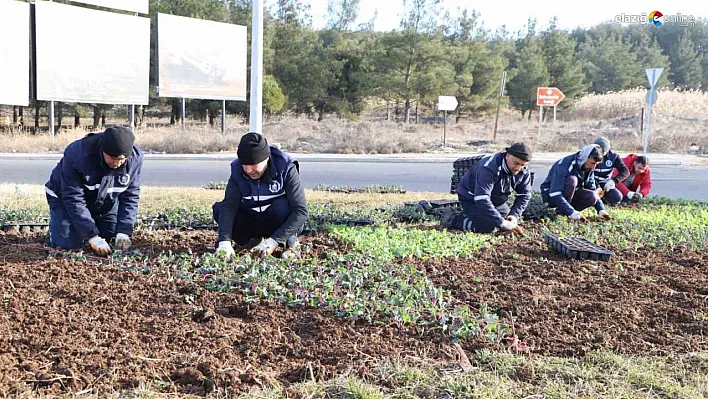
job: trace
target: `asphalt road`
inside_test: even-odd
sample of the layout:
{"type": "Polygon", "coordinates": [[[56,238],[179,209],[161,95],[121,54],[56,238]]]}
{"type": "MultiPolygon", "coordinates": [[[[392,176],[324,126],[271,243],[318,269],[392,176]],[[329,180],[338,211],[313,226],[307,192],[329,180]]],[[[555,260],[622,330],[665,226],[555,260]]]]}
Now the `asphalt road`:
{"type": "MultiPolygon", "coordinates": [[[[388,185],[400,185],[409,191],[428,191],[445,193],[449,191],[452,172],[452,163],[419,163],[335,162],[301,161],[302,180],[307,189],[319,184],[360,186],[373,184],[388,185]]],[[[212,181],[226,181],[229,176],[229,162],[222,160],[146,160],[143,172],[143,185],[156,186],[202,186],[212,181]]],[[[651,195],[708,201],[708,167],[653,166],[652,171],[653,186],[651,195]]],[[[57,160],[26,160],[0,159],[0,183],[45,184],[57,160]]],[[[540,165],[536,164],[531,167],[536,176],[534,187],[537,191],[547,174],[551,164],[540,165]]]]}

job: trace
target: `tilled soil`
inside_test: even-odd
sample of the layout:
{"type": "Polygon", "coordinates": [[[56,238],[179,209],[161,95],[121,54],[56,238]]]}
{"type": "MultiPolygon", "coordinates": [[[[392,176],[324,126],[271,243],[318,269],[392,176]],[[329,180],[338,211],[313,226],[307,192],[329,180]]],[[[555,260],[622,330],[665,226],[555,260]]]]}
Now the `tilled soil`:
{"type": "Polygon", "coordinates": [[[518,345],[532,353],[562,356],[579,356],[596,349],[616,350],[636,354],[662,354],[708,350],[708,261],[704,252],[692,251],[659,252],[646,250],[616,252],[609,262],[570,260],[550,250],[541,237],[534,239],[508,240],[491,250],[481,253],[472,261],[435,259],[420,265],[437,285],[449,289],[453,296],[473,306],[483,302],[497,310],[501,317],[513,317],[515,333],[521,341],[518,345]]]}
{"type": "Polygon", "coordinates": [[[444,337],[416,337],[391,327],[351,324],[313,309],[289,309],[277,304],[250,305],[243,302],[239,294],[209,292],[183,281],[169,282],[166,275],[147,275],[61,258],[48,257],[40,236],[21,237],[2,234],[0,240],[0,288],[3,292],[0,325],[0,396],[15,395],[30,389],[43,393],[109,392],[148,384],[154,389],[203,395],[216,390],[238,392],[253,386],[287,384],[312,379],[327,379],[346,372],[365,374],[377,361],[393,355],[418,356],[423,352],[442,359],[444,337]]]}
{"type": "MultiPolygon", "coordinates": [[[[30,391],[59,394],[87,391],[101,393],[147,385],[156,390],[204,395],[225,389],[236,393],[254,386],[286,385],[310,379],[326,379],[347,371],[364,375],[380,360],[395,355],[451,361],[454,353],[446,336],[406,333],[392,326],[353,325],[318,310],[298,308],[290,309],[276,303],[246,304],[238,293],[215,293],[159,273],[147,275],[51,255],[40,234],[0,234],[0,396],[13,396],[30,391]]],[[[505,242],[471,260],[435,259],[418,263],[429,278],[475,309],[485,302],[505,318],[512,316],[518,341],[511,351],[563,356],[581,355],[592,349],[609,349],[638,354],[656,354],[708,350],[708,265],[702,252],[681,251],[666,253],[645,251],[616,253],[610,262],[571,261],[556,254],[537,237],[505,242]]],[[[213,250],[214,232],[173,232],[139,233],[133,243],[144,253],[191,251],[200,253],[213,250]]],[[[301,239],[313,257],[345,248],[323,235],[301,239]]],[[[471,351],[479,345],[468,341],[462,345],[471,351]]]]}

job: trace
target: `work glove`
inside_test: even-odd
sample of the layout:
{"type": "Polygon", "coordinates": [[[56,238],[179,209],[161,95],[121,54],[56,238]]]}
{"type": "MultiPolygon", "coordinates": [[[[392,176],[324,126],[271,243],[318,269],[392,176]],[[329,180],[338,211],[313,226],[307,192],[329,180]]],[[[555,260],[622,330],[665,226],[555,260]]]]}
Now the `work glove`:
{"type": "Polygon", "coordinates": [[[220,241],[218,244],[216,252],[218,254],[224,256],[228,259],[235,255],[235,251],[234,250],[231,242],[229,241],[220,241]]]}
{"type": "Polygon", "coordinates": [[[576,221],[585,221],[586,219],[584,215],[577,211],[574,211],[569,217],[571,220],[576,221]]]}
{"type": "Polygon", "coordinates": [[[598,214],[602,219],[606,220],[610,220],[611,218],[610,214],[605,210],[601,210],[598,214]]]}
{"type": "Polygon", "coordinates": [[[263,258],[273,253],[276,248],[278,247],[278,243],[272,238],[268,238],[261,241],[258,246],[254,247],[251,251],[252,255],[259,258],[263,258]]]}
{"type": "Polygon", "coordinates": [[[637,202],[643,199],[643,195],[639,192],[629,192],[627,195],[628,199],[633,202],[637,202]]]}
{"type": "Polygon", "coordinates": [[[506,220],[516,225],[516,226],[512,231],[517,234],[523,235],[524,234],[524,230],[519,223],[517,217],[512,215],[508,215],[510,216],[507,216],[506,220]]]}
{"type": "Polygon", "coordinates": [[[92,238],[89,241],[90,246],[94,253],[100,256],[105,256],[110,255],[112,251],[109,245],[106,240],[101,237],[97,235],[92,238]]]}
{"type": "Polygon", "coordinates": [[[132,244],[130,239],[128,235],[122,233],[118,233],[116,236],[115,241],[115,248],[118,250],[125,251],[129,250],[132,244]]]}
{"type": "Polygon", "coordinates": [[[605,192],[608,192],[610,190],[614,189],[616,186],[614,180],[610,179],[605,184],[603,188],[605,192]]]}
{"type": "Polygon", "coordinates": [[[501,223],[500,228],[506,231],[514,231],[518,226],[518,224],[508,220],[505,220],[501,223]]]}

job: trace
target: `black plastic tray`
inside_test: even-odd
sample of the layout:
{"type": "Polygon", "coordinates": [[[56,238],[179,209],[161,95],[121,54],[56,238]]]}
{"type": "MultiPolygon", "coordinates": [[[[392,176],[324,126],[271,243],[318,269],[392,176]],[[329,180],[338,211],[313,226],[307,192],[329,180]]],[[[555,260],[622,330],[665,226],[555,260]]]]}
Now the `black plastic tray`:
{"type": "Polygon", "coordinates": [[[571,259],[609,261],[611,257],[614,253],[607,249],[591,242],[584,238],[580,237],[574,237],[560,238],[550,233],[544,232],[544,239],[547,245],[554,249],[557,252],[571,259]]]}
{"type": "Polygon", "coordinates": [[[1,229],[4,231],[29,232],[34,231],[47,231],[49,227],[48,223],[39,223],[17,222],[9,222],[11,223],[6,223],[1,226],[1,229]]]}
{"type": "MultiPolygon", "coordinates": [[[[460,181],[467,171],[474,166],[477,162],[489,154],[483,154],[479,155],[470,157],[459,158],[453,162],[453,173],[451,178],[451,182],[450,193],[455,194],[460,181]]],[[[531,185],[535,184],[534,183],[535,177],[535,172],[531,171],[531,185]]]]}

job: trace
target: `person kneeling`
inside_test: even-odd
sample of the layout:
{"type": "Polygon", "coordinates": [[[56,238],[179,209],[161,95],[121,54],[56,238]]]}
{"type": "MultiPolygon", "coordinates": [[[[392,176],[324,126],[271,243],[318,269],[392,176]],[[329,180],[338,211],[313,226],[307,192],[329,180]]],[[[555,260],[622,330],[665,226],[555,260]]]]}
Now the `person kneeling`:
{"type": "Polygon", "coordinates": [[[224,200],[213,205],[213,216],[218,225],[218,241],[216,251],[230,257],[234,255],[232,240],[243,247],[253,238],[261,239],[260,243],[250,251],[253,255],[262,258],[272,253],[280,244],[286,248],[283,257],[294,256],[299,244],[297,238],[302,231],[308,216],[308,210],[304,190],[299,177],[299,163],[284,152],[273,146],[269,146],[266,139],[258,133],[248,133],[242,137],[237,150],[238,158],[231,163],[231,173],[225,192],[224,200]]]}
{"type": "Polygon", "coordinates": [[[78,249],[86,240],[95,254],[106,256],[113,252],[108,242],[115,236],[115,249],[128,250],[131,246],[130,238],[135,226],[139,202],[141,173],[143,162],[143,152],[134,144],[135,136],[130,130],[122,127],[109,127],[104,132],[91,133],[67,146],[61,159],[53,170],[49,180],[44,186],[50,212],[49,233],[49,246],[65,249],[78,249]]]}
{"type": "Polygon", "coordinates": [[[582,150],[567,156],[554,163],[541,187],[541,194],[544,201],[550,208],[557,208],[557,213],[568,217],[572,220],[582,220],[586,219],[580,212],[593,205],[601,218],[606,220],[611,218],[606,210],[600,196],[601,189],[596,187],[596,182],[593,171],[597,165],[603,158],[601,149],[599,145],[593,144],[582,148],[582,150]]]}
{"type": "Polygon", "coordinates": [[[601,147],[603,158],[594,171],[596,186],[604,190],[603,202],[609,205],[617,205],[622,199],[622,193],[616,186],[630,175],[630,171],[618,154],[613,151],[607,138],[601,137],[593,142],[601,147]]]}
{"type": "Polygon", "coordinates": [[[524,143],[514,143],[504,151],[484,157],[465,173],[457,189],[458,198],[462,207],[464,214],[454,214],[454,208],[446,212],[441,220],[441,226],[466,231],[471,231],[481,233],[495,233],[498,229],[523,233],[523,229],[519,225],[521,216],[531,200],[531,182],[530,173],[527,166],[532,157],[531,151],[524,143]],[[517,193],[512,209],[506,203],[513,189],[517,193]]]}
{"type": "Polygon", "coordinates": [[[622,202],[636,202],[640,201],[649,195],[652,186],[650,169],[648,164],[649,162],[647,156],[639,156],[635,154],[630,154],[622,160],[629,168],[631,173],[627,179],[617,184],[617,188],[621,193],[623,197],[622,202]]]}

